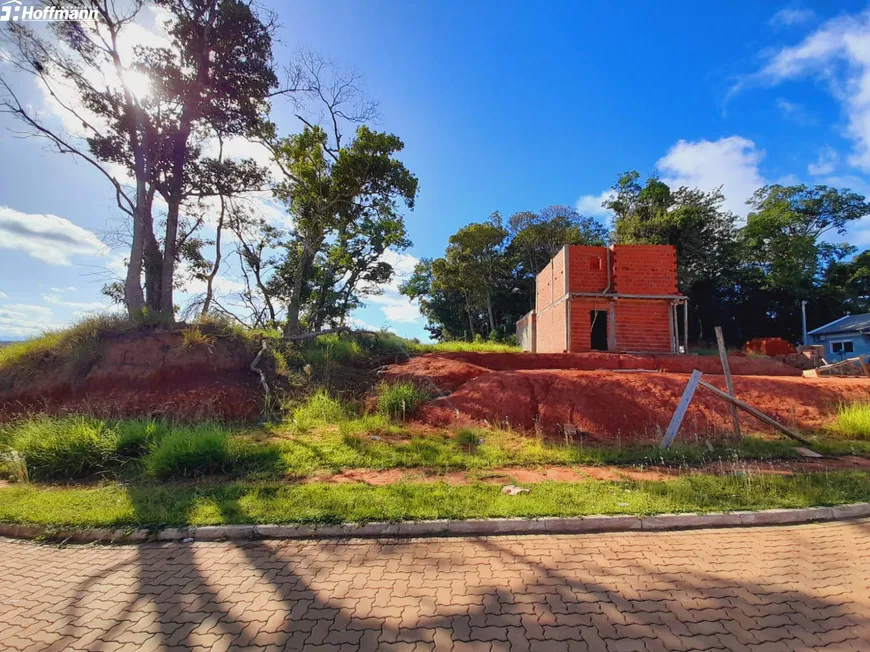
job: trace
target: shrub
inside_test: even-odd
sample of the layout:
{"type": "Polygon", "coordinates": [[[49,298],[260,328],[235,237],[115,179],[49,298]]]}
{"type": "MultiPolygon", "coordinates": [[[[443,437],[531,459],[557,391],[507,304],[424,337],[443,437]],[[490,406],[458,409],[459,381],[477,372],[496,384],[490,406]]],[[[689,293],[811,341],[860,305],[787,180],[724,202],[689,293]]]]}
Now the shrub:
{"type": "Polygon", "coordinates": [[[211,349],[215,342],[215,336],[205,334],[197,327],[191,327],[183,330],[182,333],[182,345],[184,349],[189,350],[201,346],[211,349]]]}
{"type": "Polygon", "coordinates": [[[169,427],[166,423],[152,420],[131,420],[118,422],[115,427],[118,435],[117,452],[119,456],[131,458],[143,457],[149,452],[157,441],[168,432],[169,427]]]}
{"type": "Polygon", "coordinates": [[[846,438],[862,440],[870,440],[870,402],[855,402],[848,404],[841,404],[838,409],[838,414],[833,426],[833,433],[846,438]]]}
{"type": "Polygon", "coordinates": [[[236,447],[231,444],[231,439],[227,431],[217,424],[203,424],[173,430],[160,439],[145,460],[146,473],[157,478],[183,477],[218,473],[230,471],[234,467],[236,447]]]}
{"type": "Polygon", "coordinates": [[[23,422],[14,428],[10,444],[11,449],[19,454],[25,462],[29,476],[33,479],[73,479],[107,472],[117,459],[118,434],[103,421],[80,417],[60,419],[44,417],[23,422]]]}
{"type": "Polygon", "coordinates": [[[405,419],[414,415],[421,405],[431,398],[431,394],[410,381],[403,381],[393,384],[383,383],[378,386],[378,411],[385,416],[396,419],[405,419]]]}
{"type": "Polygon", "coordinates": [[[326,390],[321,389],[309,397],[300,405],[293,410],[292,417],[294,423],[301,428],[306,428],[316,423],[337,423],[345,420],[350,412],[349,408],[339,399],[331,396],[326,390]]]}

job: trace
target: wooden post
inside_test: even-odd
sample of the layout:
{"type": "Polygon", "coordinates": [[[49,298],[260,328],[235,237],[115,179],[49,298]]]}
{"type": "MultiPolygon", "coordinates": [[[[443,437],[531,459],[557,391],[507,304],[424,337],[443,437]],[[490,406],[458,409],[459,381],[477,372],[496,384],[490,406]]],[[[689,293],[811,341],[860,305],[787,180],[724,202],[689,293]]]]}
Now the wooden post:
{"type": "Polygon", "coordinates": [[[688,355],[689,351],[688,345],[689,343],[689,327],[688,304],[688,299],[683,301],[684,311],[684,341],[685,343],[683,352],[688,355]]]}
{"type": "Polygon", "coordinates": [[[750,405],[731,396],[717,387],[701,379],[699,384],[718,396],[730,402],[765,423],[777,429],[790,437],[807,445],[812,446],[811,441],[796,433],[750,405]]]}
{"type": "Polygon", "coordinates": [[[862,356],[858,356],[858,361],[860,365],[865,376],[870,377],[870,367],[864,360],[862,356]]]}
{"type": "Polygon", "coordinates": [[[687,409],[698,386],[701,381],[702,373],[694,369],[681,397],[661,444],[661,448],[668,448],[671,444],[676,436],[687,409]]]}
{"type": "MultiPolygon", "coordinates": [[[[722,330],[720,326],[716,326],[714,330],[716,335],[720,358],[726,383],[727,390],[729,395],[736,398],[729,366],[722,330]]],[[[732,403],[730,407],[735,435],[738,440],[742,438],[742,434],[740,428],[737,407],[732,403]]]]}

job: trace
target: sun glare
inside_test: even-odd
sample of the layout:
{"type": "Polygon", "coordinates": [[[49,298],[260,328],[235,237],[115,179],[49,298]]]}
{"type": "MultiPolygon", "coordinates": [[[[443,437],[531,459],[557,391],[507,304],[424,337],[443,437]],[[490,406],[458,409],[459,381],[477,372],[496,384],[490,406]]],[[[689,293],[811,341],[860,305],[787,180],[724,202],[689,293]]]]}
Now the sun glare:
{"type": "Polygon", "coordinates": [[[130,70],[124,71],[124,85],[138,100],[148,96],[150,90],[150,80],[148,76],[138,71],[130,70]]]}

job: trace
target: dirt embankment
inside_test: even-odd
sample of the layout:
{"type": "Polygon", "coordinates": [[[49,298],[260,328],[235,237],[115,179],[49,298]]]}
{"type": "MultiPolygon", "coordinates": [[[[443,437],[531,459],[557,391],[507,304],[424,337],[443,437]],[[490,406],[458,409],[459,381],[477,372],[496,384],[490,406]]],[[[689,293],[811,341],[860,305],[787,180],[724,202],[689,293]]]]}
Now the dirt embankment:
{"type": "Polygon", "coordinates": [[[248,368],[255,354],[247,343],[234,338],[215,338],[211,343],[186,346],[179,332],[138,332],[108,337],[100,341],[99,350],[92,358],[53,367],[41,372],[5,391],[0,392],[0,416],[9,416],[33,410],[51,413],[83,412],[108,416],[163,416],[185,419],[214,418],[232,420],[257,419],[264,405],[257,375],[248,368]]]}
{"type": "MultiPolygon", "coordinates": [[[[391,366],[384,374],[390,378],[408,378],[435,385],[450,395],[436,399],[423,408],[422,419],[432,425],[485,421],[530,430],[538,428],[548,435],[557,435],[566,423],[595,441],[659,439],[669,422],[687,381],[685,374],[696,368],[705,373],[710,382],[725,389],[719,359],[707,356],[648,356],[601,354],[513,354],[449,353],[423,355],[404,364],[391,366]],[[649,370],[634,374],[627,369],[649,370]],[[648,371],[663,368],[663,374],[648,371]]],[[[799,371],[769,358],[732,356],[729,360],[738,396],[782,422],[804,430],[818,429],[830,423],[840,402],[870,399],[870,380],[846,378],[802,378],[799,371]]],[[[698,390],[684,420],[683,432],[706,434],[730,429],[729,405],[702,388],[698,390]]],[[[749,428],[762,431],[768,429],[747,415],[742,417],[749,428]]]]}

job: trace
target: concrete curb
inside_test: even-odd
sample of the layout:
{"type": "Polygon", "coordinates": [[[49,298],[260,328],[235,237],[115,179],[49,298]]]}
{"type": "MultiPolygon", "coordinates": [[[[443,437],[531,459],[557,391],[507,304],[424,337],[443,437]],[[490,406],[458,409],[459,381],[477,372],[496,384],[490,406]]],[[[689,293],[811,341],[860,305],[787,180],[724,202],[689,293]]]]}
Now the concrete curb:
{"type": "Polygon", "coordinates": [[[157,531],[120,529],[82,529],[74,530],[30,525],[0,524],[0,536],[21,539],[42,539],[80,543],[139,543],[149,541],[208,541],[231,540],[372,538],[392,538],[566,534],[684,530],[688,529],[790,525],[805,523],[845,520],[870,517],[870,503],[857,503],[842,506],[700,514],[664,514],[646,517],[597,515],[577,518],[495,519],[456,521],[445,520],[392,523],[347,524],[326,526],[284,525],[236,525],[162,529],[157,531]]]}

